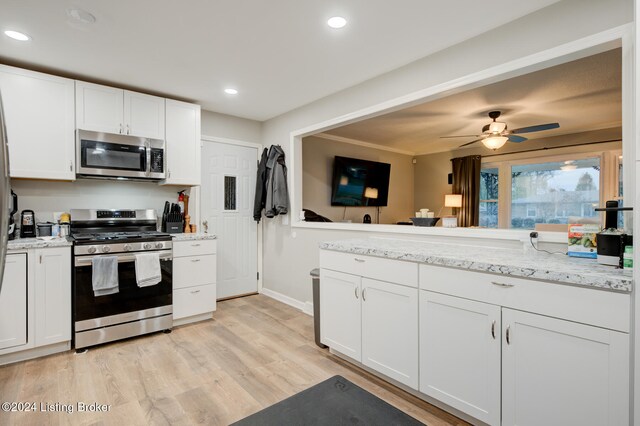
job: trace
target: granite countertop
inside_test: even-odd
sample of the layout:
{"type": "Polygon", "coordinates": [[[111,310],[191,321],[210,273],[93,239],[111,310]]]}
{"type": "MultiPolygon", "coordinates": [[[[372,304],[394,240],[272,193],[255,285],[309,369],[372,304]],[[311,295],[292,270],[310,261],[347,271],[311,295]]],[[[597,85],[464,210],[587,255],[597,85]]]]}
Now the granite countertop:
{"type": "Polygon", "coordinates": [[[376,238],[330,241],[320,243],[320,248],[330,250],[395,259],[504,275],[591,287],[622,292],[631,292],[633,283],[632,277],[624,274],[623,270],[598,264],[595,259],[584,259],[540,252],[526,252],[522,250],[443,243],[376,238]]]}
{"type": "Polygon", "coordinates": [[[193,233],[182,233],[178,234],[171,234],[173,241],[185,241],[206,240],[210,240],[217,239],[217,236],[215,234],[193,233]]]}
{"type": "Polygon", "coordinates": [[[17,238],[8,242],[8,250],[19,250],[39,248],[64,247],[68,247],[72,246],[72,242],[65,237],[56,237],[52,239],[30,238],[17,238]]]}

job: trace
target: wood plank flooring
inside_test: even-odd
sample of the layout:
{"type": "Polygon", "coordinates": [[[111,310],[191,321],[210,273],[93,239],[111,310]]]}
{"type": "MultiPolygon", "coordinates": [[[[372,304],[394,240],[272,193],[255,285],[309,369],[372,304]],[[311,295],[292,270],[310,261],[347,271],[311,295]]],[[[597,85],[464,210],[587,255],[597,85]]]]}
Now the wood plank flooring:
{"type": "Polygon", "coordinates": [[[0,412],[0,425],[227,425],[312,386],[334,375],[339,374],[430,426],[453,425],[467,425],[463,421],[392,386],[319,348],[314,344],[312,318],[288,306],[262,295],[257,295],[220,302],[212,320],[176,328],[169,334],[157,334],[101,346],[78,355],[72,351],[35,360],[0,367],[0,401],[71,404],[75,410],[77,402],[107,404],[111,406],[108,412],[0,412]]]}

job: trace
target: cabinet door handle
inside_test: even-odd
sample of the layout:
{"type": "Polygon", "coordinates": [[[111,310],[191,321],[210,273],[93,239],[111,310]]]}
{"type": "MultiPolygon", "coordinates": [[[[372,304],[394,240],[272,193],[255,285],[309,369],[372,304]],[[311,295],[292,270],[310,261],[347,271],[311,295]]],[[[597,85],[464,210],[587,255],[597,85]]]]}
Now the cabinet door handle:
{"type": "Polygon", "coordinates": [[[358,293],[358,287],[356,287],[358,286],[354,287],[354,292],[356,300],[357,299],[359,298],[358,293]]]}
{"type": "Polygon", "coordinates": [[[69,169],[72,173],[73,169],[73,163],[74,162],[70,161],[69,168],[69,169]]]}
{"type": "Polygon", "coordinates": [[[495,325],[496,323],[495,319],[492,323],[491,330],[491,334],[493,339],[495,340],[496,339],[495,330],[495,325]]]}
{"type": "Polygon", "coordinates": [[[123,125],[124,124],[120,123],[119,128],[119,134],[122,134],[123,132],[123,125]]]}
{"type": "Polygon", "coordinates": [[[126,134],[129,135],[130,133],[130,127],[127,123],[126,128],[126,134]]]}
{"type": "Polygon", "coordinates": [[[193,259],[190,261],[195,262],[200,262],[201,259],[193,259]]]}
{"type": "Polygon", "coordinates": [[[365,287],[362,291],[362,300],[366,302],[366,289],[365,287]]]}
{"type": "Polygon", "coordinates": [[[39,255],[39,263],[42,264],[42,255],[39,255]]]}
{"type": "Polygon", "coordinates": [[[510,344],[510,327],[509,325],[506,329],[506,340],[507,344],[511,345],[510,344]]]}
{"type": "Polygon", "coordinates": [[[365,262],[365,261],[364,259],[354,258],[355,261],[361,263],[365,262]]]}
{"type": "Polygon", "coordinates": [[[192,293],[190,294],[195,294],[200,292],[200,290],[195,290],[190,292],[192,293]]]}
{"type": "Polygon", "coordinates": [[[492,281],[491,283],[494,285],[505,288],[510,288],[515,286],[514,284],[500,283],[501,282],[492,281]]]}

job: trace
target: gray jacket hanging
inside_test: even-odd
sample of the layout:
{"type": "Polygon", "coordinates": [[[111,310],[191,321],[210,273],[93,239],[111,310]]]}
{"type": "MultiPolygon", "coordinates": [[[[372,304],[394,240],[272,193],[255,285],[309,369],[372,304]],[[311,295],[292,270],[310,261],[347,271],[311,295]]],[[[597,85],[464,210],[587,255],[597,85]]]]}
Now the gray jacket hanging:
{"type": "Polygon", "coordinates": [[[287,171],[285,161],[285,155],[283,149],[278,145],[272,145],[270,149],[267,161],[266,178],[266,193],[265,216],[269,218],[279,215],[288,213],[289,201],[287,182],[287,171]]]}

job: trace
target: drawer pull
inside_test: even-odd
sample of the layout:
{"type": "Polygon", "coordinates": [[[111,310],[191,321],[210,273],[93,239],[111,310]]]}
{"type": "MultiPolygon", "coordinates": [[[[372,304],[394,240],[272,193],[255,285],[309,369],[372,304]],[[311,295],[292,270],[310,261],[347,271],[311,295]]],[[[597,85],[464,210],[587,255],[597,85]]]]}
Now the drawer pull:
{"type": "Polygon", "coordinates": [[[191,262],[200,262],[201,259],[192,259],[191,262]]]}
{"type": "Polygon", "coordinates": [[[195,290],[190,292],[192,293],[190,294],[195,294],[200,292],[202,290],[195,290]]]}
{"type": "Polygon", "coordinates": [[[365,261],[364,259],[354,258],[355,261],[360,263],[364,263],[365,261]]]}
{"type": "Polygon", "coordinates": [[[192,247],[198,247],[202,244],[197,243],[195,244],[191,244],[192,247]]]}
{"type": "Polygon", "coordinates": [[[510,344],[510,326],[508,326],[506,330],[506,340],[507,344],[511,345],[510,344]]]}
{"type": "Polygon", "coordinates": [[[494,285],[505,288],[510,288],[516,286],[513,284],[502,283],[493,281],[491,283],[494,285]]]}
{"type": "Polygon", "coordinates": [[[491,330],[491,334],[493,339],[495,340],[496,339],[495,330],[495,325],[496,323],[495,319],[492,323],[491,330]]]}

